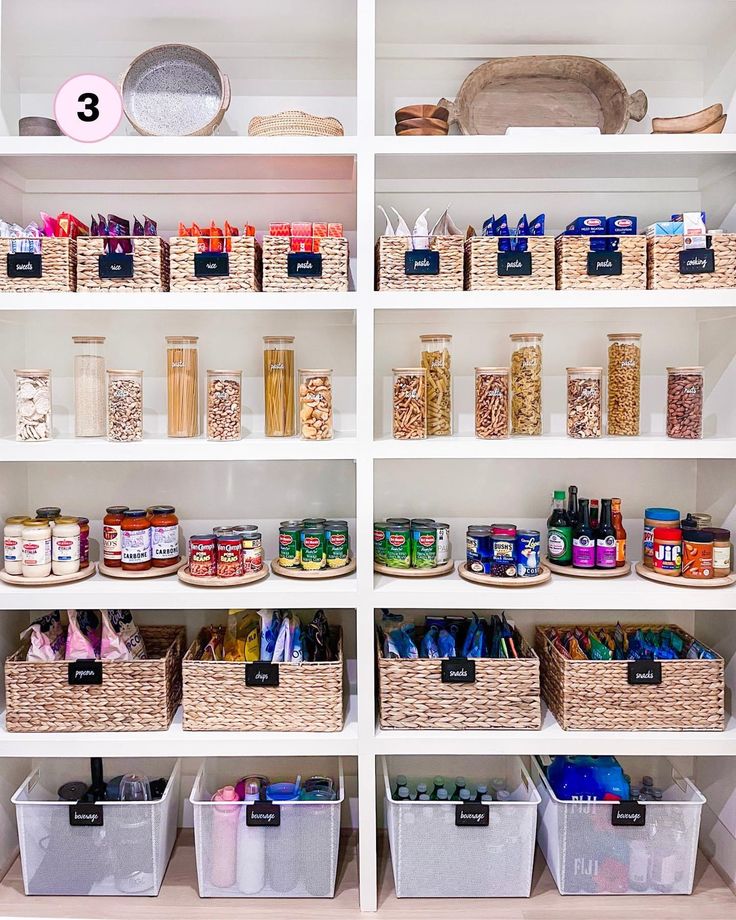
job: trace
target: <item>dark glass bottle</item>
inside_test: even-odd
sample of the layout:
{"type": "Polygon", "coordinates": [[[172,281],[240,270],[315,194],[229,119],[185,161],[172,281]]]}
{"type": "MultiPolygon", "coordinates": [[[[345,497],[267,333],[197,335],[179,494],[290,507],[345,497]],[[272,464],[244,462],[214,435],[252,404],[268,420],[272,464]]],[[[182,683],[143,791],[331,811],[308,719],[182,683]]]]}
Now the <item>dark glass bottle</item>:
{"type": "Polygon", "coordinates": [[[574,528],[578,522],[579,518],[578,493],[577,487],[571,484],[568,491],[568,506],[567,513],[571,526],[574,528]]]}
{"type": "Polygon", "coordinates": [[[594,531],[599,527],[599,499],[591,499],[590,502],[589,514],[590,518],[590,524],[594,531]]]}
{"type": "Polygon", "coordinates": [[[600,522],[595,534],[596,546],[596,567],[608,569],[616,568],[616,533],[612,521],[612,504],[611,499],[602,499],[602,506],[600,522]]]}
{"type": "Polygon", "coordinates": [[[547,554],[550,561],[559,565],[570,565],[572,561],[572,528],[564,507],[565,491],[554,491],[552,512],[547,521],[547,554]]]}
{"type": "Polygon", "coordinates": [[[572,561],[573,567],[591,569],[595,567],[595,537],[590,521],[589,500],[580,498],[579,502],[580,518],[574,530],[572,550],[572,561]]]}

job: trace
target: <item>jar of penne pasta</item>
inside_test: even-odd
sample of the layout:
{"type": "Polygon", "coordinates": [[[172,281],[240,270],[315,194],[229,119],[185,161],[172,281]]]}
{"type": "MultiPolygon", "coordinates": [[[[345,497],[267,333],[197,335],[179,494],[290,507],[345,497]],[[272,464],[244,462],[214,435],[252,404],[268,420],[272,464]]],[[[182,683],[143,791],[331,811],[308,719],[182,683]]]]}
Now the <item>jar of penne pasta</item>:
{"type": "Polygon", "coordinates": [[[265,436],[270,437],[288,437],[295,435],[295,379],[294,356],[294,336],[264,336],[263,366],[265,415],[265,436]]]}
{"type": "Polygon", "coordinates": [[[197,437],[199,433],[199,391],[198,368],[198,336],[167,336],[167,391],[168,437],[197,437]]]}
{"type": "Polygon", "coordinates": [[[421,364],[426,373],[427,436],[448,436],[452,434],[452,402],[451,349],[452,336],[448,334],[420,335],[421,347],[421,364]]]}

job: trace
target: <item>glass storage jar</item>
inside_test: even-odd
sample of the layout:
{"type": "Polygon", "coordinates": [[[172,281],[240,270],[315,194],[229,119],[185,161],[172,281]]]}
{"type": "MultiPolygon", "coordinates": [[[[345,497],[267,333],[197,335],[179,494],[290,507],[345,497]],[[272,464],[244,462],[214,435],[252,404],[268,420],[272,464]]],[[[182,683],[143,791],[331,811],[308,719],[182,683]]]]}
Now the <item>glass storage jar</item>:
{"type": "Polygon", "coordinates": [[[703,387],[703,367],[668,367],[667,400],[667,418],[666,433],[668,437],[680,439],[698,439],[702,437],[703,387]]]}
{"type": "Polygon", "coordinates": [[[567,367],[567,433],[570,437],[583,439],[601,437],[602,431],[602,367],[567,367]]]}
{"type": "Polygon", "coordinates": [[[111,441],[129,442],[143,440],[143,370],[107,370],[107,438],[111,441]]]}
{"type": "Polygon", "coordinates": [[[15,369],[16,417],[16,441],[42,441],[52,439],[51,381],[51,369],[15,369]]]}
{"type": "Polygon", "coordinates": [[[105,383],[104,336],[72,336],[75,345],[74,368],[75,437],[105,437],[105,383]]]}
{"type": "MultiPolygon", "coordinates": [[[[90,535],[89,519],[85,517],[77,517],[73,519],[78,523],[80,530],[80,569],[88,568],[90,563],[89,554],[89,533],[90,535]]],[[[52,534],[55,528],[52,525],[52,534]]]]}
{"type": "Polygon", "coordinates": [[[427,436],[447,436],[452,434],[452,403],[451,348],[452,336],[448,334],[429,334],[420,336],[421,346],[421,364],[425,371],[427,396],[427,436]]]}
{"type": "Polygon", "coordinates": [[[512,433],[518,435],[542,435],[542,345],[543,335],[539,333],[517,333],[510,336],[512,344],[511,369],[511,409],[512,433]]]}
{"type": "Polygon", "coordinates": [[[199,394],[198,371],[198,336],[166,336],[167,352],[167,393],[168,437],[197,437],[199,433],[199,394]]]}
{"type": "Polygon", "coordinates": [[[149,518],[151,529],[152,568],[162,568],[177,564],[180,560],[179,537],[179,521],[176,515],[174,506],[166,505],[161,505],[152,507],[152,513],[149,518]]]}
{"type": "Polygon", "coordinates": [[[270,437],[287,437],[295,435],[295,399],[294,336],[263,336],[264,345],[263,360],[265,415],[265,436],[270,437]]]}
{"type": "Polygon", "coordinates": [[[76,518],[70,517],[59,517],[56,522],[52,535],[52,571],[54,575],[63,575],[74,574],[80,570],[81,554],[81,545],[80,538],[81,528],[76,518]]]}
{"type": "Polygon", "coordinates": [[[152,569],[152,539],[151,522],[145,510],[137,509],[127,511],[121,525],[121,554],[122,570],[127,571],[140,571],[152,569]]]}
{"type": "Polygon", "coordinates": [[[23,525],[22,534],[22,561],[21,574],[25,577],[43,578],[51,575],[52,561],[52,532],[48,521],[27,520],[23,525]]]}
{"type": "Polygon", "coordinates": [[[333,438],[333,410],[332,369],[299,369],[299,410],[301,437],[308,440],[327,440],[333,438]]]}
{"type": "Polygon", "coordinates": [[[129,506],[111,506],[106,509],[106,514],[103,520],[103,563],[109,567],[121,567],[122,561],[122,545],[121,526],[129,506]]]}
{"type": "Polygon", "coordinates": [[[404,440],[423,439],[427,437],[426,373],[424,368],[410,368],[393,368],[393,419],[392,430],[394,438],[404,440]]]}
{"type": "Polygon", "coordinates": [[[488,439],[508,438],[509,434],[509,417],[510,371],[508,367],[475,367],[475,434],[477,438],[488,439]]]}
{"type": "Polygon", "coordinates": [[[5,521],[4,530],[4,570],[11,575],[22,575],[22,534],[23,528],[28,518],[24,516],[17,515],[8,517],[5,521]]]}
{"type": "Polygon", "coordinates": [[[242,413],[242,371],[207,370],[207,439],[217,441],[233,441],[240,440],[242,435],[241,421],[242,413]]]}
{"type": "Polygon", "coordinates": [[[641,347],[641,333],[626,333],[624,334],[608,334],[608,411],[607,434],[617,436],[638,436],[640,432],[641,347]]]}

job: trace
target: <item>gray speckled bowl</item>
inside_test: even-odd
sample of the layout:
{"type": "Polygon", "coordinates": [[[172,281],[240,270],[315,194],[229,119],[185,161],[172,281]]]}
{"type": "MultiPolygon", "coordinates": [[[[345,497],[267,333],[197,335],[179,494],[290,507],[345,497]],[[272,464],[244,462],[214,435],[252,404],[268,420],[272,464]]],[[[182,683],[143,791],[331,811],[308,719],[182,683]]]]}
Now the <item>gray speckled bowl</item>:
{"type": "Polygon", "coordinates": [[[129,121],[140,134],[161,136],[208,135],[219,125],[230,103],[230,84],[213,59],[203,52],[191,46],[178,44],[165,44],[148,49],[134,59],[123,76],[121,88],[125,113],[129,121]]]}

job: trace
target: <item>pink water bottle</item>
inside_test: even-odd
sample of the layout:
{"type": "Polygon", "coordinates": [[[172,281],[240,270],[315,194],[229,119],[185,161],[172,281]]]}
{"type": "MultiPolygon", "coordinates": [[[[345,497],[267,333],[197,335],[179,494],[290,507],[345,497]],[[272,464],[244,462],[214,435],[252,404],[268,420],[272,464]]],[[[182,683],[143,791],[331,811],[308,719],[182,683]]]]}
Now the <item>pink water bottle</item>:
{"type": "Polygon", "coordinates": [[[212,806],[212,819],[210,841],[210,881],[213,886],[220,888],[230,888],[236,884],[237,844],[238,820],[240,811],[239,798],[234,786],[225,786],[213,795],[212,801],[220,804],[212,806]]]}

